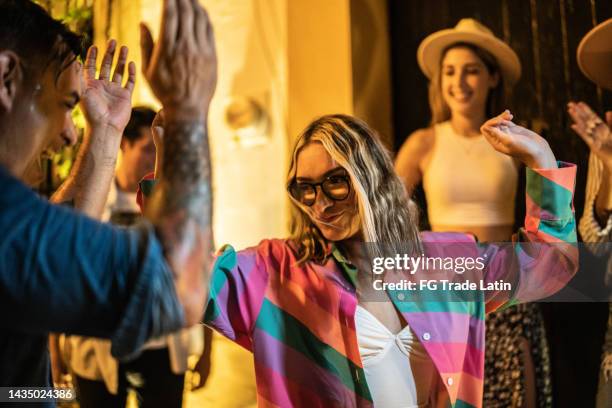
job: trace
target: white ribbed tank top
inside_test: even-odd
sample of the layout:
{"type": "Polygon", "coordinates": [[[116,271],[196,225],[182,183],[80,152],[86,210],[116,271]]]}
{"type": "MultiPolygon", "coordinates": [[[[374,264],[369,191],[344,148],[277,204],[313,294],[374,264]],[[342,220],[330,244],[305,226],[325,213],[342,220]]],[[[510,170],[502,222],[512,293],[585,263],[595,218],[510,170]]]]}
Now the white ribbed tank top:
{"type": "Polygon", "coordinates": [[[465,138],[455,133],[449,121],[434,125],[435,139],[431,159],[424,170],[423,185],[426,194],[429,222],[433,225],[461,225],[486,226],[511,225],[514,221],[514,209],[518,172],[512,158],[496,151],[482,135],[471,138],[465,138]]]}

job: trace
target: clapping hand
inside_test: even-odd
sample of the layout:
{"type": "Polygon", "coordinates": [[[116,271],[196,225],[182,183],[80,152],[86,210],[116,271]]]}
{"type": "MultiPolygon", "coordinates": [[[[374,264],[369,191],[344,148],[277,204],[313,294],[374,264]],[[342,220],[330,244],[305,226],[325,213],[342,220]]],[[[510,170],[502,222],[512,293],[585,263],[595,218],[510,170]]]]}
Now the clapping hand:
{"type": "Polygon", "coordinates": [[[481,131],[487,140],[495,150],[515,158],[521,161],[527,166],[531,168],[557,168],[556,160],[546,140],[536,133],[512,122],[513,115],[507,110],[498,116],[489,120],[482,125],[481,131]]]}
{"type": "Polygon", "coordinates": [[[128,53],[128,48],[124,46],[121,47],[112,77],[111,73],[116,47],[116,40],[110,40],[102,61],[99,74],[96,79],[96,67],[98,50],[96,46],[89,47],[84,66],[83,83],[83,91],[81,101],[81,107],[86,119],[92,127],[101,126],[109,126],[121,135],[129,120],[131,113],[131,98],[135,83],[136,69],[134,62],[128,63],[128,77],[124,86],[122,86],[128,53]]]}
{"type": "Polygon", "coordinates": [[[570,126],[584,141],[589,147],[592,153],[601,159],[608,169],[612,169],[612,134],[611,130],[612,124],[612,112],[607,112],[606,117],[608,124],[604,123],[593,111],[588,105],[582,102],[577,103],[571,102],[568,105],[568,112],[574,123],[570,126]]]}

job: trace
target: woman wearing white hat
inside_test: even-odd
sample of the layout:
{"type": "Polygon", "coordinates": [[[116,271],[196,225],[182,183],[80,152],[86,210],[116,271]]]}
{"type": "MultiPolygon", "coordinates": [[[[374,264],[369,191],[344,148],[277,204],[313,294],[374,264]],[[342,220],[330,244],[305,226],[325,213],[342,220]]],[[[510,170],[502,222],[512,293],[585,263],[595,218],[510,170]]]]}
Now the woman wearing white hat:
{"type": "MultiPolygon", "coordinates": [[[[486,119],[505,109],[504,92],[506,87],[515,84],[521,76],[521,66],[518,56],[508,45],[493,35],[489,29],[473,19],[462,19],[454,28],[438,31],[424,38],[417,51],[419,67],[430,80],[429,101],[432,114],[432,126],[415,131],[399,151],[395,166],[409,193],[421,181],[426,194],[428,218],[433,231],[455,231],[472,233],[481,241],[497,242],[510,240],[514,221],[514,207],[519,167],[519,162],[494,150],[479,131],[486,119]]],[[[551,400],[548,354],[540,311],[535,304],[518,306],[489,316],[487,320],[487,339],[484,406],[550,406],[551,400]]]]}
{"type": "MultiPolygon", "coordinates": [[[[569,102],[568,111],[574,123],[571,128],[586,142],[591,151],[588,170],[584,213],[580,221],[579,230],[585,243],[612,242],[612,111],[606,112],[606,122],[597,116],[589,106],[582,102],[578,103],[569,102]]],[[[601,88],[612,91],[612,18],[594,27],[580,42],[577,52],[577,61],[582,73],[601,88]]],[[[612,303],[610,303],[608,325],[603,352],[597,398],[597,408],[607,408],[612,406],[612,303]]],[[[608,287],[612,286],[612,260],[604,245],[591,245],[597,255],[608,258],[606,281],[608,287]]]]}

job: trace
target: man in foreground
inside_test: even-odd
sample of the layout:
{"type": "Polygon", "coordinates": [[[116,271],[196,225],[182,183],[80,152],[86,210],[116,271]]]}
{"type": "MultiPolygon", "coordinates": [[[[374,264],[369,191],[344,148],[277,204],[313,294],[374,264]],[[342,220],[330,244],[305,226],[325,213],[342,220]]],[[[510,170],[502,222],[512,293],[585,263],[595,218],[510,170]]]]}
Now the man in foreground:
{"type": "Polygon", "coordinates": [[[165,163],[155,203],[148,214],[150,222],[130,230],[119,230],[41,200],[20,181],[28,164],[44,150],[75,142],[76,137],[70,114],[80,99],[89,128],[71,177],[52,199],[57,202],[69,201],[88,215],[99,216],[111,180],[122,131],[129,118],[131,94],[135,78],[135,66],[129,63],[127,83],[122,87],[128,49],[122,48],[112,78],[111,69],[116,44],[110,43],[96,79],[97,48],[93,47],[88,52],[81,81],[81,65],[76,59],[80,51],[78,38],[31,1],[0,0],[0,212],[0,311],[0,386],[45,386],[48,382],[48,362],[45,333],[52,331],[111,338],[113,356],[124,358],[134,355],[146,340],[198,322],[201,318],[207,291],[207,267],[212,246],[210,205],[202,205],[210,193],[210,170],[206,132],[206,117],[216,82],[216,57],[212,29],[205,11],[194,1],[165,0],[160,40],[154,45],[149,35],[144,50],[145,76],[168,114],[164,154],[165,163]]]}

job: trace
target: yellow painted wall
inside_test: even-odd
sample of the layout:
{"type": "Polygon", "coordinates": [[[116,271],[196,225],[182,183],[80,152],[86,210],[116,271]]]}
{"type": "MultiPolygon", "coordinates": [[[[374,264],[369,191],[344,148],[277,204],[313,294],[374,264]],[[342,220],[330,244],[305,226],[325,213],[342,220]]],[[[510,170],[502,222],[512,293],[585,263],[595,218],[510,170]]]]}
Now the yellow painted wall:
{"type": "Polygon", "coordinates": [[[292,141],[314,118],[324,114],[337,113],[353,114],[350,25],[350,0],[288,0],[287,52],[288,64],[288,126],[289,136],[292,141]]]}

